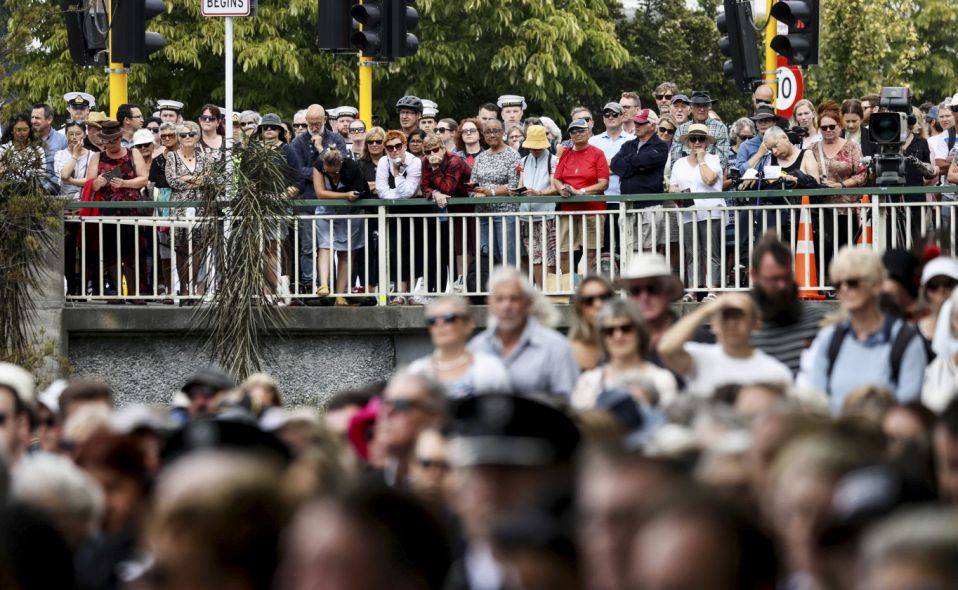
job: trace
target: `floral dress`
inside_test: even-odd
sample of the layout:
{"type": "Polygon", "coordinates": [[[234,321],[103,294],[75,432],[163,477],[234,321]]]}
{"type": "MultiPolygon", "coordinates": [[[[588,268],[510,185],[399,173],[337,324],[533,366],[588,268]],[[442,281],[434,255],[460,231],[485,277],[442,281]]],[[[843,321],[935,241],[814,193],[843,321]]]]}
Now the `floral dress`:
{"type": "MultiPolygon", "coordinates": [[[[482,187],[490,188],[497,186],[505,185],[514,189],[518,183],[519,172],[518,167],[520,160],[519,154],[509,147],[498,153],[494,153],[489,150],[483,151],[476,157],[471,176],[471,181],[482,187]]],[[[507,203],[503,204],[477,205],[476,212],[515,212],[519,210],[519,203],[507,203]]]]}
{"type": "MultiPolygon", "coordinates": [[[[819,142],[813,150],[821,171],[823,180],[829,180],[835,182],[844,182],[848,184],[863,183],[865,179],[865,170],[861,162],[862,153],[860,147],[853,141],[847,139],[842,147],[833,158],[829,158],[825,155],[823,142],[819,142]]],[[[846,203],[858,203],[862,200],[858,195],[834,195],[824,197],[824,202],[829,204],[846,203]]],[[[839,214],[847,214],[847,210],[842,210],[839,214]]]]}

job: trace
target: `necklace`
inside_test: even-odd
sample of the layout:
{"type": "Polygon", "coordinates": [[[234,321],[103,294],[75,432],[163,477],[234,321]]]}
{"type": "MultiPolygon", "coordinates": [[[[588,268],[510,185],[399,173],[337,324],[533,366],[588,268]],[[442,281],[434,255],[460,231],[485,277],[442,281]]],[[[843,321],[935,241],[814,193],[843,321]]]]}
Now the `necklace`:
{"type": "Polygon", "coordinates": [[[434,354],[432,361],[434,366],[437,371],[448,371],[460,368],[470,363],[472,359],[471,354],[467,351],[458,357],[450,361],[440,361],[438,357],[434,354]]]}

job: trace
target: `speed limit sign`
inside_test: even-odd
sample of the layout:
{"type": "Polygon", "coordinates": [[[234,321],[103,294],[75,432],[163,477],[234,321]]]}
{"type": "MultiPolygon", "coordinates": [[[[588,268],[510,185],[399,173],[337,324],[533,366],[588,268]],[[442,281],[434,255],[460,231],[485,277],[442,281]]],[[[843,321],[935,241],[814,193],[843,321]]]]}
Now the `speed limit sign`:
{"type": "Polygon", "coordinates": [[[777,87],[778,91],[775,105],[777,114],[784,117],[791,117],[796,103],[802,99],[803,95],[803,80],[801,70],[796,66],[783,66],[776,69],[777,87]]]}

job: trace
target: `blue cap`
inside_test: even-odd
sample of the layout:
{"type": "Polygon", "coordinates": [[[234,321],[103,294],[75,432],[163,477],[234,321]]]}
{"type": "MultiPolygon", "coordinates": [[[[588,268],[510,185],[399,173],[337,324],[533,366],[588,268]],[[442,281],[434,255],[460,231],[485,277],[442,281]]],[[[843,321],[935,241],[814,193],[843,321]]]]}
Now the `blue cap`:
{"type": "Polygon", "coordinates": [[[925,116],[925,119],[929,121],[933,121],[938,119],[939,107],[934,105],[925,116]]]}

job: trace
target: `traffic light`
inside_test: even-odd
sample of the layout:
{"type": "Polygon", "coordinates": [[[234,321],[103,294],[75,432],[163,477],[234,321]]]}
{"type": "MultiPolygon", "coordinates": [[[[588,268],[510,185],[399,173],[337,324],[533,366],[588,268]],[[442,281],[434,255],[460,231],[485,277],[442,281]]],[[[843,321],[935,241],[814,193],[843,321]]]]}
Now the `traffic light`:
{"type": "Polygon", "coordinates": [[[754,84],[762,79],[762,74],[758,55],[756,33],[752,20],[750,0],[724,0],[724,13],[719,15],[716,20],[717,27],[720,33],[725,36],[720,39],[720,51],[729,58],[724,64],[724,73],[727,78],[735,81],[737,87],[744,92],[748,93],[752,92],[754,84]]]}
{"type": "Polygon", "coordinates": [[[789,34],[775,36],[770,43],[771,48],[780,55],[787,58],[791,65],[804,66],[818,64],[819,58],[820,0],[780,0],[771,7],[770,16],[787,25],[789,34]]]}
{"type": "Polygon", "coordinates": [[[365,0],[362,4],[354,5],[351,10],[351,16],[362,25],[363,30],[352,33],[351,38],[352,45],[360,50],[364,56],[377,57],[387,57],[384,53],[385,45],[384,41],[388,33],[385,25],[384,0],[365,0]]]}
{"type": "Polygon", "coordinates": [[[166,43],[160,34],[146,30],[146,21],[166,11],[162,0],[112,0],[113,18],[110,26],[112,34],[111,61],[118,63],[147,63],[149,55],[165,47],[166,43]]]}
{"type": "Polygon", "coordinates": [[[389,4],[387,20],[389,32],[387,52],[389,58],[394,59],[414,55],[418,48],[419,42],[417,37],[412,32],[418,24],[419,15],[411,0],[386,0],[389,4]]]}
{"type": "Polygon", "coordinates": [[[68,37],[68,46],[72,58],[77,64],[82,66],[107,65],[107,42],[108,20],[105,8],[99,11],[82,0],[61,0],[61,6],[64,12],[68,37]]]}
{"type": "Polygon", "coordinates": [[[352,17],[352,10],[355,4],[354,0],[319,0],[318,7],[317,31],[319,39],[319,48],[337,53],[354,53],[355,51],[351,42],[352,35],[359,33],[359,23],[352,17]]]}

